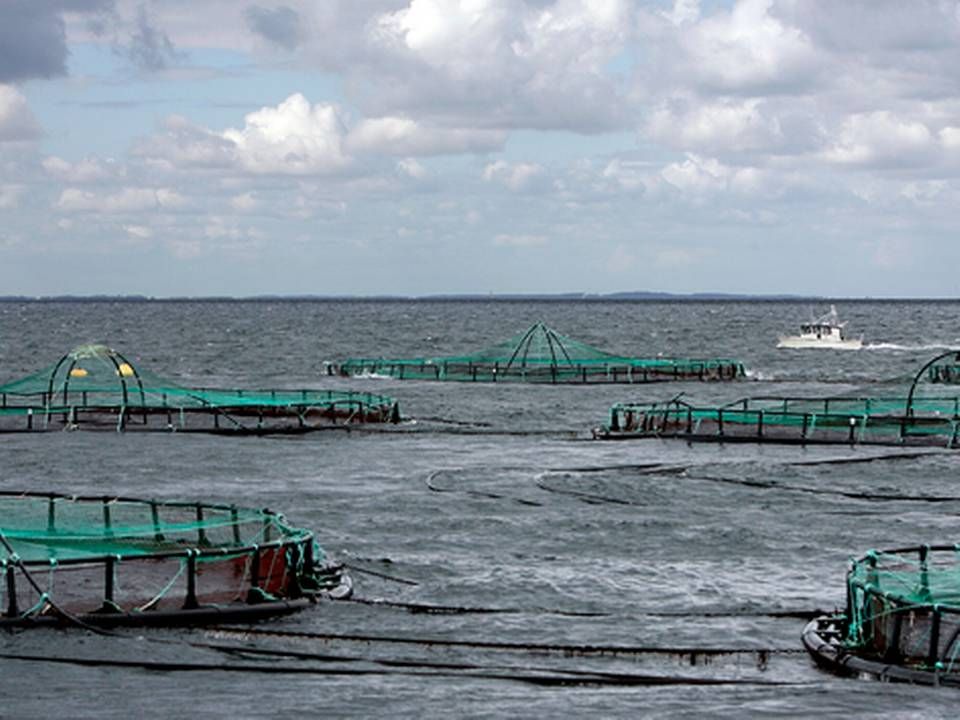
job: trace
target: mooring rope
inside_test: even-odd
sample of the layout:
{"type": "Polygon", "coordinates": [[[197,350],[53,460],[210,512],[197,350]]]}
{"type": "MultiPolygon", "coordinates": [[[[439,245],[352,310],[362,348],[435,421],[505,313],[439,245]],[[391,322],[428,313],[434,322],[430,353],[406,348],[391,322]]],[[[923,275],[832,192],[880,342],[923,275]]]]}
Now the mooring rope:
{"type": "Polygon", "coordinates": [[[459,672],[449,669],[432,669],[429,663],[416,664],[412,663],[408,667],[353,668],[304,667],[300,665],[260,664],[195,663],[58,656],[40,656],[17,653],[0,653],[0,658],[28,662],[67,664],[91,667],[131,668],[165,672],[222,672],[300,675],[357,676],[381,676],[392,675],[434,678],[438,677],[509,681],[549,687],[580,686],[666,686],[674,685],[717,686],[800,687],[812,684],[803,682],[718,678],[702,678],[686,676],[580,671],[549,671],[541,673],[519,669],[513,671],[479,665],[459,672]]]}
{"type": "Polygon", "coordinates": [[[445,488],[436,484],[436,478],[446,473],[457,472],[464,468],[455,468],[453,469],[444,469],[432,471],[425,480],[425,484],[430,491],[438,493],[445,493],[454,492],[487,499],[508,500],[527,506],[542,507],[542,503],[535,501],[487,491],[483,491],[472,489],[462,489],[445,488]]]}
{"type": "Polygon", "coordinates": [[[329,633],[302,631],[290,631],[253,627],[240,627],[227,625],[208,628],[204,631],[215,636],[227,635],[240,638],[251,637],[269,637],[300,640],[333,641],[368,643],[421,645],[425,646],[519,652],[554,653],[565,655],[596,655],[607,656],[630,655],[667,655],[688,656],[692,655],[717,656],[750,654],[767,655],[799,655],[806,651],[800,648],[687,647],[632,646],[626,645],[601,645],[525,642],[514,642],[372,635],[344,633],[329,633]]]}

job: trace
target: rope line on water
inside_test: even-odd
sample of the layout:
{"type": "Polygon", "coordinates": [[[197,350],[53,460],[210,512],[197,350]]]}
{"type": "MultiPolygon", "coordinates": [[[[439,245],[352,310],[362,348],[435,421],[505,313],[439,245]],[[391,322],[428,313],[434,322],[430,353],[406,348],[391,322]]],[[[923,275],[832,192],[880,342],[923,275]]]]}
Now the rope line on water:
{"type": "Polygon", "coordinates": [[[752,654],[771,656],[776,655],[798,655],[807,652],[801,648],[729,648],[707,647],[673,647],[606,645],[585,645],[529,642],[511,642],[371,635],[346,633],[326,633],[303,631],[290,631],[230,626],[213,626],[206,631],[215,636],[228,635],[237,637],[267,637],[306,640],[418,645],[439,647],[528,652],[548,652],[569,655],[601,655],[606,656],[629,655],[676,655],[680,656],[701,655],[714,656],[752,654]]]}
{"type": "Polygon", "coordinates": [[[615,673],[582,671],[552,671],[541,673],[523,670],[508,672],[495,667],[476,666],[459,672],[448,669],[413,669],[417,667],[431,668],[429,664],[412,664],[405,668],[340,668],[304,667],[299,665],[259,664],[195,663],[96,658],[39,656],[17,653],[0,653],[0,658],[28,662],[76,665],[90,667],[107,667],[169,672],[224,672],[299,675],[361,676],[384,676],[391,675],[434,678],[438,677],[470,679],[510,681],[549,687],[581,686],[666,686],[670,685],[788,687],[807,686],[811,684],[785,681],[753,680],[721,678],[698,678],[689,676],[615,673]]]}
{"type": "Polygon", "coordinates": [[[435,479],[443,474],[462,470],[462,468],[444,469],[434,471],[429,474],[425,481],[426,486],[430,491],[438,493],[446,493],[453,492],[465,494],[486,499],[509,500],[527,506],[542,507],[542,503],[531,500],[495,493],[470,489],[460,489],[446,488],[436,485],[435,479]]]}

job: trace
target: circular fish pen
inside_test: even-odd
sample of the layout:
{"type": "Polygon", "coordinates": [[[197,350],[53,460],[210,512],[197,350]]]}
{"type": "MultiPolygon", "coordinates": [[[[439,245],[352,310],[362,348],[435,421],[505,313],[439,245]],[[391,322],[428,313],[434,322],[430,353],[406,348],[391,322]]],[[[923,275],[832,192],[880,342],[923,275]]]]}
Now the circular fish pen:
{"type": "Polygon", "coordinates": [[[243,434],[295,433],[361,422],[372,423],[397,422],[400,418],[398,404],[392,398],[361,392],[306,389],[224,389],[183,386],[137,366],[118,351],[103,345],[81,345],[65,355],[57,363],[27,377],[0,386],[0,432],[75,429],[156,430],[243,434]]]}
{"type": "Polygon", "coordinates": [[[337,365],[328,362],[329,371],[346,376],[380,375],[402,380],[478,382],[517,382],[547,384],[633,384],[683,380],[724,381],[740,379],[745,373],[742,362],[726,359],[694,359],[657,357],[647,358],[618,355],[601,350],[561,334],[542,323],[536,323],[523,333],[490,347],[471,354],[455,356],[391,359],[385,358],[350,358],[337,365]]]}
{"type": "Polygon", "coordinates": [[[787,444],[921,446],[960,448],[960,394],[945,392],[941,386],[951,364],[943,365],[944,360],[956,361],[955,353],[951,351],[933,359],[919,369],[904,396],[866,397],[839,396],[811,397],[760,396],[741,398],[718,405],[696,405],[680,395],[666,401],[617,403],[610,408],[607,422],[593,431],[594,438],[607,440],[655,438],[673,438],[702,442],[787,444]]]}
{"type": "Polygon", "coordinates": [[[68,496],[51,493],[0,493],[0,627],[74,624],[107,627],[126,625],[178,625],[228,621],[249,621],[304,609],[320,596],[347,597],[352,589],[349,577],[327,559],[311,531],[288,525],[281,514],[267,510],[249,510],[230,505],[146,500],[116,497],[68,496]]]}
{"type": "Polygon", "coordinates": [[[863,675],[883,680],[892,680],[924,684],[960,686],[960,548],[956,545],[932,546],[925,545],[878,552],[874,550],[853,561],[847,575],[846,610],[841,614],[818,618],[807,624],[802,637],[804,645],[818,665],[836,673],[863,675]]]}

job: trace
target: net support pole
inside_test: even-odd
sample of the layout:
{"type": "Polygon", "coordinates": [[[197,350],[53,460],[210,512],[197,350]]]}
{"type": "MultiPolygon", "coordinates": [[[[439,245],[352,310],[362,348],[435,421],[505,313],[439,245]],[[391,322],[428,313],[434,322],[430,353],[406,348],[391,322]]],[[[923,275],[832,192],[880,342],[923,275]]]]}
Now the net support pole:
{"type": "Polygon", "coordinates": [[[6,616],[9,617],[15,617],[19,616],[19,611],[17,599],[15,572],[15,567],[3,560],[5,568],[6,588],[8,598],[6,616]]]}
{"type": "Polygon", "coordinates": [[[101,613],[119,613],[121,610],[114,600],[115,594],[115,575],[116,559],[113,557],[106,557],[104,564],[104,601],[99,611],[101,613]]]}
{"type": "Polygon", "coordinates": [[[183,605],[183,609],[187,610],[199,608],[196,593],[196,578],[197,574],[196,559],[197,555],[196,551],[187,550],[187,585],[186,596],[183,605]]]}

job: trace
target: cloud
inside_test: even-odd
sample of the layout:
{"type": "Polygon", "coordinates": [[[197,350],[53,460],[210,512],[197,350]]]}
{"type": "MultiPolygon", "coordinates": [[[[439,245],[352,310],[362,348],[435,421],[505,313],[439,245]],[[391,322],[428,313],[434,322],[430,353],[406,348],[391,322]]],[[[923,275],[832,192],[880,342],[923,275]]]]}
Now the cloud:
{"type": "Polygon", "coordinates": [[[845,119],[833,146],[823,155],[827,161],[844,165],[883,167],[900,167],[927,163],[932,159],[937,143],[936,138],[924,124],[916,121],[903,120],[887,110],[853,115],[845,119]]]}
{"type": "Polygon", "coordinates": [[[720,92],[743,94],[792,92],[811,87],[816,81],[822,63],[811,40],[802,30],[783,21],[772,12],[774,0],[738,0],[729,12],[722,11],[703,19],[677,36],[684,55],[678,59],[684,72],[690,74],[699,86],[720,92]]]}
{"type": "Polygon", "coordinates": [[[114,49],[117,53],[126,59],[141,71],[154,72],[163,70],[181,59],[183,54],[177,51],[173,43],[166,33],[157,26],[147,13],[145,5],[140,4],[128,42],[124,43],[117,42],[114,49]]]}
{"type": "Polygon", "coordinates": [[[413,158],[405,158],[397,162],[397,170],[405,176],[417,180],[426,180],[430,175],[429,171],[423,165],[413,158]]]}
{"type": "Polygon", "coordinates": [[[715,158],[703,157],[693,153],[687,153],[685,161],[668,164],[661,172],[661,177],[672,186],[690,196],[694,197],[730,191],[745,194],[770,193],[772,189],[765,173],[755,168],[747,167],[732,167],[725,165],[715,158]]]}
{"type": "Polygon", "coordinates": [[[347,147],[353,152],[400,156],[419,156],[444,154],[483,153],[502,149],[506,139],[506,132],[493,130],[429,127],[407,117],[394,116],[365,119],[352,129],[346,139],[347,147]]]}
{"type": "MultiPolygon", "coordinates": [[[[42,168],[51,176],[61,181],[69,183],[90,183],[108,179],[118,172],[123,172],[118,167],[109,167],[98,159],[91,157],[72,163],[56,156],[49,156],[41,161],[42,168]]],[[[113,161],[108,161],[108,165],[114,165],[113,161]]]]}
{"type": "Polygon", "coordinates": [[[345,130],[337,106],[330,104],[311,104],[301,93],[295,93],[275,107],[266,107],[245,116],[245,126],[240,129],[229,129],[222,133],[223,138],[232,143],[235,161],[244,169],[252,173],[279,174],[330,174],[342,171],[350,165],[351,159],[345,152],[343,147],[345,130]]]}
{"type": "Polygon", "coordinates": [[[140,225],[124,225],[123,229],[127,234],[129,238],[136,240],[146,240],[153,237],[153,231],[148,227],[140,225]]]}
{"type": "Polygon", "coordinates": [[[73,188],[63,190],[54,207],[62,212],[92,212],[106,214],[124,214],[156,210],[173,210],[185,207],[186,201],[177,191],[167,188],[146,188],[126,187],[114,193],[108,194],[96,193],[73,188]]]}
{"type": "Polygon", "coordinates": [[[208,129],[193,124],[183,117],[176,114],[165,119],[163,132],[138,143],[133,151],[134,155],[165,163],[172,167],[201,168],[230,168],[236,164],[236,143],[208,129]]]}
{"type": "Polygon", "coordinates": [[[541,165],[534,163],[509,163],[503,160],[498,160],[484,167],[482,176],[485,181],[498,183],[516,192],[544,189],[548,186],[545,170],[541,165]]]}
{"type": "MultiPolygon", "coordinates": [[[[47,78],[66,74],[66,60],[68,55],[65,26],[62,14],[67,2],[28,0],[3,0],[0,24],[0,83],[18,82],[34,78],[47,78]]],[[[76,9],[81,12],[105,3],[76,3],[76,9]]]]}
{"type": "Polygon", "coordinates": [[[564,128],[593,133],[623,124],[620,92],[605,68],[622,51],[630,31],[630,4],[624,0],[558,0],[548,4],[511,2],[507,0],[411,0],[407,7],[379,15],[365,39],[380,75],[372,79],[375,91],[365,95],[370,115],[427,113],[457,118],[464,126],[468,117],[481,126],[503,128],[521,127],[564,128]]]}
{"type": "Polygon", "coordinates": [[[652,113],[646,128],[646,136],[678,149],[712,152],[737,152],[778,149],[784,145],[785,138],[777,116],[767,116],[763,102],[759,99],[724,99],[715,102],[687,101],[662,102],[652,113]]]}
{"type": "Polygon", "coordinates": [[[252,212],[260,207],[260,203],[253,192],[247,192],[230,198],[230,207],[239,212],[252,212]]]}
{"type": "Polygon", "coordinates": [[[25,98],[16,88],[8,85],[0,85],[0,143],[36,140],[42,135],[42,131],[25,98]]]}
{"type": "Polygon", "coordinates": [[[0,209],[12,209],[19,206],[20,200],[24,193],[25,187],[19,184],[0,184],[0,209]]]}
{"type": "Polygon", "coordinates": [[[287,6],[282,6],[272,9],[250,4],[245,11],[245,19],[251,30],[275,46],[290,51],[294,50],[301,42],[301,26],[302,20],[295,10],[287,6]]]}
{"type": "Polygon", "coordinates": [[[516,234],[498,234],[493,239],[494,246],[509,247],[516,247],[520,248],[545,246],[548,242],[547,236],[541,235],[516,234]]]}

